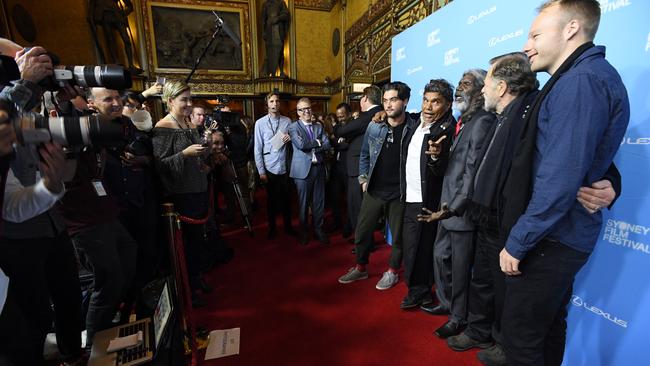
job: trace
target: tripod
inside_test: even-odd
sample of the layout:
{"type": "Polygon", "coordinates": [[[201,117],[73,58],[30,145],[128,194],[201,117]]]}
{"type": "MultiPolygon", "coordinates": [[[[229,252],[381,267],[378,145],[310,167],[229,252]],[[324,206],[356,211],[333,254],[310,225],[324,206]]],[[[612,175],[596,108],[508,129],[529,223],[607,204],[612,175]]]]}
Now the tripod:
{"type": "Polygon", "coordinates": [[[241,190],[239,178],[232,159],[228,159],[228,167],[231,169],[233,176],[232,186],[236,196],[244,222],[246,228],[249,233],[249,236],[253,237],[254,233],[251,222],[250,213],[246,204],[244,200],[243,195],[241,190]]]}

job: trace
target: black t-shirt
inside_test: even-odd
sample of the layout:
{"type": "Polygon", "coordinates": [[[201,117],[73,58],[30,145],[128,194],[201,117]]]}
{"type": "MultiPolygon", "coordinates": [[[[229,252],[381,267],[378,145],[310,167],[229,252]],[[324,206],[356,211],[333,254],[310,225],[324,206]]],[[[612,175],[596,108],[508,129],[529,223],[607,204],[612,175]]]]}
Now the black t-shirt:
{"type": "Polygon", "coordinates": [[[399,174],[400,161],[401,141],[405,123],[403,123],[393,128],[390,127],[385,139],[380,153],[372,173],[371,181],[368,192],[374,196],[385,201],[389,201],[399,198],[400,192],[400,172],[399,174]]]}

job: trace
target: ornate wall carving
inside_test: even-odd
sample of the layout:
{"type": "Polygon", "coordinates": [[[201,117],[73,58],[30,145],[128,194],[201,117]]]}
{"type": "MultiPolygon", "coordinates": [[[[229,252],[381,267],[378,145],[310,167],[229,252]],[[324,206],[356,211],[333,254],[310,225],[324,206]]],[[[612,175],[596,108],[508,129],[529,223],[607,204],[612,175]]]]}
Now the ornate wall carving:
{"type": "Polygon", "coordinates": [[[365,12],[363,16],[348,29],[345,34],[345,78],[347,86],[354,82],[375,82],[388,80],[390,76],[391,38],[405,29],[416,23],[451,2],[453,0],[378,0],[365,12]]]}
{"type": "Polygon", "coordinates": [[[334,6],[338,0],[295,0],[294,5],[297,8],[301,8],[313,10],[331,11],[334,6]]]}

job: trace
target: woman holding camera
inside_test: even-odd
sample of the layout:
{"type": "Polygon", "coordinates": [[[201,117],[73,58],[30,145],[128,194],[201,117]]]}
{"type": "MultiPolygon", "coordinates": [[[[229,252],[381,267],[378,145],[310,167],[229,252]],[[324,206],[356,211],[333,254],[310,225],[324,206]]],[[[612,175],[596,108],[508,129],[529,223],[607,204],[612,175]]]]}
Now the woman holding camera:
{"type": "MultiPolygon", "coordinates": [[[[203,161],[209,152],[209,148],[205,146],[199,133],[189,120],[189,116],[192,111],[192,104],[189,85],[181,81],[169,81],[164,85],[162,98],[170,112],[154,126],[153,133],[154,155],[158,172],[164,189],[165,196],[173,202],[176,212],[183,216],[200,221],[208,215],[209,200],[207,174],[203,161]]],[[[201,266],[201,251],[204,244],[205,224],[195,224],[183,222],[182,227],[184,238],[187,270],[192,290],[192,302],[194,307],[205,306],[205,301],[196,295],[198,288],[208,292],[209,288],[202,280],[200,276],[201,266]]]]}

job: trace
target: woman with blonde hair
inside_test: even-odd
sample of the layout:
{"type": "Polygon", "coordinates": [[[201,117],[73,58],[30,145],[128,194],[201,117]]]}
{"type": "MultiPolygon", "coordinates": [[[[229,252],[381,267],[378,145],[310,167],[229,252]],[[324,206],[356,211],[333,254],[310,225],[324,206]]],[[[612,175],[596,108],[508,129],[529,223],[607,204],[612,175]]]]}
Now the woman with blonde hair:
{"type": "MultiPolygon", "coordinates": [[[[185,82],[172,80],[165,83],[162,96],[163,101],[167,106],[169,113],[154,126],[153,133],[153,146],[156,165],[164,190],[165,197],[173,201],[176,212],[183,216],[199,220],[205,218],[208,214],[209,199],[207,174],[203,162],[209,152],[209,148],[203,145],[201,136],[189,119],[192,109],[192,100],[189,86],[185,82]]],[[[204,244],[205,224],[194,224],[183,222],[182,227],[184,238],[187,270],[192,290],[192,302],[194,307],[204,306],[206,302],[196,295],[196,290],[203,289],[205,293],[210,290],[200,277],[201,265],[201,251],[204,244]]]]}

